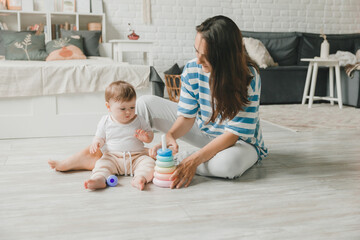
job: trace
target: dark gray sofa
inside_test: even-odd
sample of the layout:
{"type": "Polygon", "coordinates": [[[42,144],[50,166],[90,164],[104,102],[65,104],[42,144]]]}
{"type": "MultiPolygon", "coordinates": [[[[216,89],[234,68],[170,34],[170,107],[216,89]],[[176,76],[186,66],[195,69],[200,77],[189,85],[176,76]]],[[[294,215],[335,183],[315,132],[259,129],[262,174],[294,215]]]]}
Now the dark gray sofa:
{"type": "MultiPolygon", "coordinates": [[[[302,58],[313,58],[320,55],[320,46],[323,40],[319,34],[294,32],[258,32],[242,31],[243,37],[250,37],[258,39],[263,43],[275,61],[280,65],[276,67],[269,67],[265,69],[260,69],[260,73],[262,81],[261,104],[280,104],[301,103],[306,77],[308,63],[300,60],[302,58]]],[[[343,68],[341,68],[342,92],[343,104],[360,108],[360,71],[356,71],[353,78],[348,77],[343,68]]],[[[330,34],[326,36],[330,45],[330,54],[335,54],[338,50],[347,51],[354,53],[360,48],[360,34],[330,34]]],[[[328,68],[319,68],[315,95],[321,96],[325,96],[329,94],[328,77],[328,68]]]]}

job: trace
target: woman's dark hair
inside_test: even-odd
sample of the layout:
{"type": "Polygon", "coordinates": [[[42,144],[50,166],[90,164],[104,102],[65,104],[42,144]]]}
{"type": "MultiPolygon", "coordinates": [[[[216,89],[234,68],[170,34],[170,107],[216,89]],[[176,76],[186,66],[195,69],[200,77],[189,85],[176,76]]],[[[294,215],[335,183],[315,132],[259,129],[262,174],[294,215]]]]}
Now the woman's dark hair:
{"type": "Polygon", "coordinates": [[[248,87],[253,76],[248,66],[252,66],[259,72],[257,65],[248,55],[243,44],[241,31],[237,26],[230,18],[223,16],[215,16],[206,20],[200,25],[196,27],[196,31],[201,34],[206,43],[205,55],[212,67],[209,82],[211,93],[211,100],[213,112],[210,121],[214,122],[219,113],[222,120],[234,118],[249,102],[248,97],[248,87]]]}

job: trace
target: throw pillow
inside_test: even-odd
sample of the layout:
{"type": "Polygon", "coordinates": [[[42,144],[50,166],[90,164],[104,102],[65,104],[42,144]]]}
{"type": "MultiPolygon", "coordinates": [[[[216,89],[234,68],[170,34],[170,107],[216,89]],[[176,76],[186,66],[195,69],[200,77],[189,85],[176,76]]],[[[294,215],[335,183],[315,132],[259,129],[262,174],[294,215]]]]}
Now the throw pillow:
{"type": "MultiPolygon", "coordinates": [[[[5,56],[5,48],[4,43],[2,37],[5,34],[15,34],[19,33],[19,32],[8,30],[0,30],[0,55],[5,56]]],[[[22,31],[28,33],[35,34],[35,31],[22,31]]]]}
{"type": "Polygon", "coordinates": [[[45,48],[45,34],[37,35],[33,35],[30,33],[22,32],[14,34],[4,34],[2,36],[6,50],[5,55],[5,60],[39,60],[44,61],[47,55],[45,48]]]}
{"type": "Polygon", "coordinates": [[[276,62],[281,66],[290,66],[297,65],[298,59],[298,48],[300,40],[299,34],[295,32],[259,32],[245,31],[241,31],[243,37],[259,39],[262,42],[273,59],[275,63],[276,62]]]}
{"type": "Polygon", "coordinates": [[[86,31],[82,30],[78,31],[67,30],[61,29],[61,37],[70,37],[74,35],[77,35],[81,36],[84,40],[83,39],[84,52],[86,56],[100,56],[99,51],[99,40],[101,36],[101,31],[86,31]]]}
{"type": "Polygon", "coordinates": [[[278,66],[278,64],[274,62],[273,58],[272,58],[267,50],[261,41],[257,39],[244,37],[243,40],[246,50],[251,58],[257,63],[260,68],[266,68],[269,66],[278,66]]]}
{"type": "Polygon", "coordinates": [[[83,41],[81,36],[76,35],[76,36],[61,38],[51,41],[46,44],[46,50],[49,55],[46,59],[46,61],[60,60],[81,59],[86,59],[86,57],[83,52],[83,41]]]}

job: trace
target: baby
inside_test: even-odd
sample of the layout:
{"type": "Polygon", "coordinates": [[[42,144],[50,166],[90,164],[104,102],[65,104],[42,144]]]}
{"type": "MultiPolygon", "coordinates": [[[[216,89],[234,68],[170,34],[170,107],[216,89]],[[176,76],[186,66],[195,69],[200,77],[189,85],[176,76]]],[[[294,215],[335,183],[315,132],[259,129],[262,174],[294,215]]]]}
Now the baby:
{"type": "Polygon", "coordinates": [[[109,176],[114,174],[121,175],[127,175],[127,173],[134,176],[132,180],[132,185],[138,189],[143,190],[146,184],[152,180],[153,176],[155,163],[153,159],[147,155],[149,151],[144,147],[144,143],[150,143],[153,139],[154,135],[150,127],[142,117],[135,114],[136,94],[135,89],[129,83],[122,81],[117,81],[112,83],[106,88],[105,93],[106,106],[109,112],[109,114],[102,117],[97,127],[96,133],[90,148],[90,153],[93,154],[100,148],[103,155],[96,163],[89,180],[85,181],[84,185],[86,189],[96,190],[106,187],[106,180],[109,176]]]}

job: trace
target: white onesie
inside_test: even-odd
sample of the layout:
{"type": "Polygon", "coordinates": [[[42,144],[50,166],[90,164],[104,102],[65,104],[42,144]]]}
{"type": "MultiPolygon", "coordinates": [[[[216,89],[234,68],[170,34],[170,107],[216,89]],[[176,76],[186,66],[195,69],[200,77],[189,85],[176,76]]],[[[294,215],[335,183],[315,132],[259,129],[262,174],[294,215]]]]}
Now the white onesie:
{"type": "Polygon", "coordinates": [[[141,116],[137,115],[135,119],[131,122],[127,124],[122,124],[114,121],[110,114],[102,117],[98,124],[97,129],[95,136],[101,138],[105,139],[105,144],[101,149],[102,153],[111,152],[111,153],[118,152],[142,152],[144,149],[144,143],[142,142],[134,136],[136,130],[141,129],[145,131],[151,131],[151,127],[149,125],[141,116]]]}

